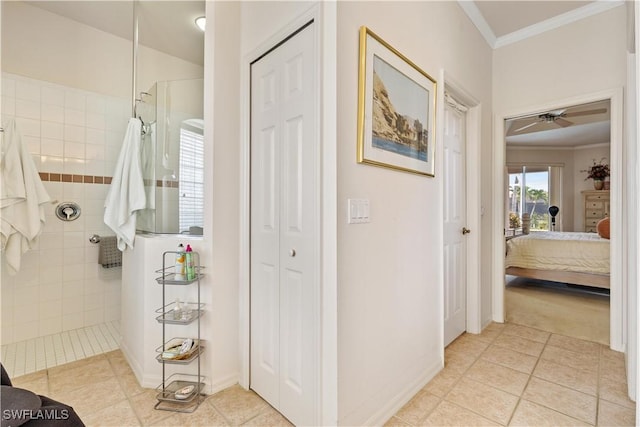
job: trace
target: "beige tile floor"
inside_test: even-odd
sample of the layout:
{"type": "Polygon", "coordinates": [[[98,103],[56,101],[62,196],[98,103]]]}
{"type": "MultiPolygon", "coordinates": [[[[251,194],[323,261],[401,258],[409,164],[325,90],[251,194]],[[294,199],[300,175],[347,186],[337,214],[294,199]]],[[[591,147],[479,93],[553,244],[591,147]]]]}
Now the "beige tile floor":
{"type": "MultiPolygon", "coordinates": [[[[587,425],[616,426],[634,425],[634,403],[626,397],[626,379],[622,354],[611,351],[603,345],[512,324],[492,324],[480,335],[464,334],[445,350],[445,368],[386,424],[394,426],[417,425],[463,426],[494,425],[536,426],[587,425]]],[[[73,406],[87,426],[220,426],[243,425],[266,426],[290,426],[286,419],[254,393],[235,386],[208,397],[193,414],[180,414],[152,409],[156,402],[154,390],[141,388],[120,351],[115,351],[15,378],[14,385],[44,394],[73,406]]]]}
{"type": "Polygon", "coordinates": [[[485,426],[489,425],[516,426],[565,426],[572,425],[635,426],[635,404],[626,395],[627,386],[623,354],[612,351],[602,344],[569,337],[514,324],[492,324],[479,335],[464,334],[445,349],[445,368],[385,424],[391,426],[485,426]]]}

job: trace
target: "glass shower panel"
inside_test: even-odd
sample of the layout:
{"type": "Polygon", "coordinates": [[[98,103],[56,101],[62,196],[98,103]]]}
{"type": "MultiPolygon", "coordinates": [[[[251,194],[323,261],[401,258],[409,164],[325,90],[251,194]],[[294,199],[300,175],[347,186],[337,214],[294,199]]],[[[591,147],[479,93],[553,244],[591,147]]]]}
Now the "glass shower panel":
{"type": "MultiPolygon", "coordinates": [[[[185,156],[184,150],[192,151],[194,142],[193,133],[194,128],[193,123],[198,123],[200,135],[203,136],[203,79],[189,79],[185,80],[159,81],[148,91],[151,95],[144,97],[145,108],[149,108],[148,114],[149,120],[143,143],[143,154],[154,160],[143,159],[143,165],[147,164],[144,175],[149,207],[138,214],[138,231],[161,234],[190,233],[201,234],[203,224],[183,218],[193,210],[187,206],[193,206],[194,198],[193,193],[184,191],[184,182],[181,186],[181,169],[202,170],[203,156],[185,156]],[[193,163],[184,163],[186,159],[193,159],[193,163]],[[153,147],[145,151],[144,147],[153,147]]],[[[195,138],[196,142],[203,144],[203,138],[195,138]]],[[[147,124],[144,115],[142,120],[147,124]]]]}

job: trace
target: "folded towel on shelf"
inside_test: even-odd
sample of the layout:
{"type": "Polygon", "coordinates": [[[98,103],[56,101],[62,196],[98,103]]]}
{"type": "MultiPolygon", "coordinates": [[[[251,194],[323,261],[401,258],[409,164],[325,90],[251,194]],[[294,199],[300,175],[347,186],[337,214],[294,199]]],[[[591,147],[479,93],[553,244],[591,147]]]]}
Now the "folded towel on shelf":
{"type": "Polygon", "coordinates": [[[102,265],[102,267],[107,268],[119,267],[122,266],[122,253],[117,247],[117,240],[116,236],[109,236],[105,237],[101,237],[99,244],[99,250],[98,263],[102,265]]]}
{"type": "Polygon", "coordinates": [[[31,155],[22,143],[21,138],[16,126],[15,120],[12,119],[3,124],[0,165],[0,219],[1,249],[4,254],[9,274],[14,275],[19,271],[21,263],[21,256],[35,245],[45,223],[45,216],[44,205],[49,202],[50,198],[41,181],[31,155]]]}
{"type": "Polygon", "coordinates": [[[115,232],[117,239],[117,246],[120,251],[124,251],[128,247],[133,249],[136,229],[136,211],[146,208],[146,198],[142,173],[140,150],[142,128],[140,120],[132,117],[129,121],[126,133],[105,203],[104,223],[115,232]]]}

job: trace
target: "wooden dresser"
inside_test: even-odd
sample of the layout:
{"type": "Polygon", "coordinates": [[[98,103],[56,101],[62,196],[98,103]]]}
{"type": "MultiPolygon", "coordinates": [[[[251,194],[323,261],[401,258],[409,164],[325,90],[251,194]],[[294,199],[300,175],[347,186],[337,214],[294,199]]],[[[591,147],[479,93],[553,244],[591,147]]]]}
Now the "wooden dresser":
{"type": "Polygon", "coordinates": [[[596,226],[599,221],[605,217],[609,216],[610,206],[610,195],[608,190],[589,190],[585,191],[582,191],[583,199],[584,225],[584,232],[596,232],[596,226]]]}

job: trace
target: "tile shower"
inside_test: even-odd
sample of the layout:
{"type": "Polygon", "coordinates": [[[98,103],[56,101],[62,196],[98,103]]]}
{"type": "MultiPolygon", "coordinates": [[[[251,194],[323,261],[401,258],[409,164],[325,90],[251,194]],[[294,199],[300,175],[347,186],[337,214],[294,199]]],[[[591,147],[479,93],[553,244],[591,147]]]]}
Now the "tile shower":
{"type": "Polygon", "coordinates": [[[54,203],[46,205],[46,223],[37,247],[23,255],[21,271],[13,277],[2,271],[1,300],[1,344],[4,345],[103,324],[118,325],[120,314],[121,268],[104,269],[97,263],[98,245],[88,242],[91,234],[108,235],[113,234],[103,223],[103,206],[111,175],[116,163],[130,111],[130,103],[126,100],[2,72],[2,119],[15,118],[24,143],[32,155],[45,187],[54,203]],[[81,207],[81,216],[74,221],[64,222],[56,218],[54,208],[60,202],[75,202],[81,207]]]}

